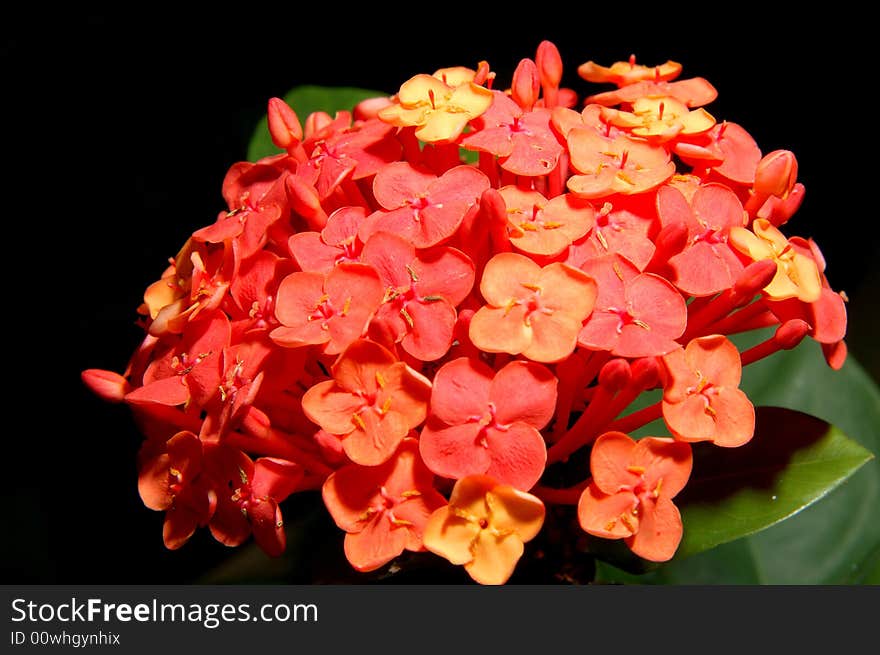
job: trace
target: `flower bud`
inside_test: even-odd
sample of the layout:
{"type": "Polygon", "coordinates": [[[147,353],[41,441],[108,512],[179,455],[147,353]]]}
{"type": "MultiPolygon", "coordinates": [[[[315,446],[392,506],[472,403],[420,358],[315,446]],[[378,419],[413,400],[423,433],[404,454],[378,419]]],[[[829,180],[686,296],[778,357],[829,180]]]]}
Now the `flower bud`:
{"type": "Polygon", "coordinates": [[[629,363],[624,358],[615,358],[606,363],[599,372],[598,379],[599,384],[603,387],[610,393],[616,393],[628,385],[632,379],[632,371],[629,363]]]}
{"type": "Polygon", "coordinates": [[[273,96],[268,103],[268,126],[274,144],[279,148],[286,150],[297,145],[302,140],[303,134],[302,127],[296,114],[290,106],[282,99],[273,96]]]}
{"type": "Polygon", "coordinates": [[[513,76],[512,91],[512,96],[519,106],[526,111],[530,111],[538,99],[540,88],[540,80],[538,70],[535,64],[532,60],[527,58],[521,60],[513,76]]]}
{"type": "Polygon", "coordinates": [[[797,180],[798,166],[797,161],[793,153],[787,150],[776,150],[763,157],[757,167],[754,188],[757,194],[774,196],[780,198],[786,198],[792,190],[797,180]]]}
{"type": "Polygon", "coordinates": [[[782,324],[775,332],[774,339],[781,349],[789,350],[797,346],[810,331],[811,327],[807,322],[801,319],[792,319],[782,324]]]}
{"type": "Polygon", "coordinates": [[[552,42],[545,40],[540,43],[537,50],[535,61],[540,74],[541,84],[546,87],[558,87],[561,81],[563,70],[563,66],[560,54],[557,48],[552,42]]]}
{"type": "Polygon", "coordinates": [[[130,386],[127,380],[122,376],[114,372],[98,369],[89,369],[81,372],[81,378],[83,382],[89,389],[103,400],[109,402],[118,403],[123,402],[125,396],[130,390],[130,386]]]}

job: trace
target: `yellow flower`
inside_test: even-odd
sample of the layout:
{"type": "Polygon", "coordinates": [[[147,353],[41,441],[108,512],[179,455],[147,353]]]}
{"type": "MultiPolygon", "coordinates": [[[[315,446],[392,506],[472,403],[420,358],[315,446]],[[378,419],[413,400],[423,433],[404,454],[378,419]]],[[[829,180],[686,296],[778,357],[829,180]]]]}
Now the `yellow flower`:
{"type": "MultiPolygon", "coordinates": [[[[378,115],[381,120],[399,127],[417,126],[415,134],[420,140],[430,143],[448,143],[457,139],[468,123],[485,112],[492,103],[492,91],[468,81],[452,86],[432,75],[418,74],[401,86],[393,104],[381,110],[378,115]]],[[[448,74],[444,76],[448,81],[457,82],[467,79],[458,69],[446,69],[448,74]]]]}
{"type": "Polygon", "coordinates": [[[445,558],[454,564],[462,566],[477,583],[496,585],[506,583],[524,551],[524,543],[534,538],[542,527],[545,514],[544,505],[538,498],[508,485],[499,484],[490,476],[474,475],[460,479],[455,485],[448,505],[433,512],[425,527],[423,543],[426,549],[445,558]]]}

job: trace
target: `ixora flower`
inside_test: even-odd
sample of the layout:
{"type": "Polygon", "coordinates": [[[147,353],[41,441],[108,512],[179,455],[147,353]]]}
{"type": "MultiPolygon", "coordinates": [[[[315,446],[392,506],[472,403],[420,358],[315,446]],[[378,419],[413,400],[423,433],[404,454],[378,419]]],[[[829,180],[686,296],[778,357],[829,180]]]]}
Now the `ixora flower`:
{"type": "MultiPolygon", "coordinates": [[[[705,78],[678,79],[681,64],[586,63],[577,68],[581,78],[618,87],[588,90],[582,109],[575,90],[560,88],[564,63],[554,44],[544,41],[533,59],[521,59],[506,90],[486,62],[413,75],[392,98],[381,94],[331,115],[269,100],[267,128],[278,152],[232,166],[221,187],[227,209],[190,233],[178,253],[145,291],[139,312],[145,336],[122,373],[89,368],[81,379],[102,400],[129,405],[145,438],[138,460],[138,489],[146,507],[165,513],[163,540],[168,549],[180,549],[200,527],[230,547],[252,539],[267,555],[280,556],[289,536],[281,508],[293,494],[317,491],[339,531],[335,545],[356,571],[392,575],[414,561],[459,565],[479,584],[504,584],[527,552],[546,566],[559,549],[605,558],[595,539],[623,540],[638,558],[666,562],[711,513],[717,522],[730,511],[687,513],[692,498],[717,508],[720,495],[700,498],[702,462],[782,448],[789,428],[761,431],[761,411],[740,386],[744,367],[811,336],[835,370],[846,360],[846,296],[831,289],[822,252],[814,241],[783,233],[804,199],[795,156],[785,149],[764,155],[746,129],[704,109],[718,94],[705,78]],[[776,326],[775,333],[742,352],[730,335],[776,326]],[[659,418],[667,430],[639,439],[630,435],[659,418]]],[[[781,503],[754,512],[765,527],[802,508],[781,503]]],[[[743,536],[723,525],[725,538],[743,536]]]]}
{"type": "Polygon", "coordinates": [[[687,444],[668,439],[650,437],[635,441],[625,434],[618,432],[607,432],[597,439],[591,453],[590,464],[592,480],[578,501],[578,519],[584,530],[597,536],[613,539],[624,539],[633,552],[647,560],[662,561],[670,559],[675,552],[681,539],[683,530],[680,514],[672,500],[684,487],[691,473],[692,461],[691,449],[687,444]]]}
{"type": "Polygon", "coordinates": [[[454,564],[462,565],[474,580],[483,584],[502,584],[508,580],[524,551],[524,543],[533,539],[541,529],[545,514],[544,504],[536,497],[502,484],[487,476],[468,476],[459,480],[454,487],[448,505],[437,510],[431,515],[424,529],[424,544],[427,549],[447,559],[454,564]]]}

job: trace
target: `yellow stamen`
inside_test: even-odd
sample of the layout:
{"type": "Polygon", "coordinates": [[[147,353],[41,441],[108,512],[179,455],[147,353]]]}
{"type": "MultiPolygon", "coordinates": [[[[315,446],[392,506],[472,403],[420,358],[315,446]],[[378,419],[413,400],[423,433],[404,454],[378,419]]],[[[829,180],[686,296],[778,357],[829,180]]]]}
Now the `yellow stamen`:
{"type": "Polygon", "coordinates": [[[348,311],[349,311],[352,299],[352,297],[348,297],[345,301],[342,309],[340,313],[342,317],[343,316],[347,315],[348,311]]]}
{"type": "Polygon", "coordinates": [[[653,491],[653,497],[658,498],[660,494],[660,492],[662,485],[663,480],[664,479],[660,478],[657,483],[656,487],[653,491]]]}
{"type": "Polygon", "coordinates": [[[637,475],[645,474],[646,467],[633,465],[627,467],[627,471],[637,475]]]}
{"type": "Polygon", "coordinates": [[[380,388],[384,388],[386,384],[386,381],[384,377],[381,372],[377,371],[375,374],[376,383],[380,388]]]}
{"type": "Polygon", "coordinates": [[[391,407],[392,403],[392,398],[389,397],[385,399],[379,413],[383,415],[387,414],[391,407]]]}
{"type": "Polygon", "coordinates": [[[359,414],[353,414],[351,420],[356,426],[362,430],[366,430],[366,425],[365,423],[359,414]]]}

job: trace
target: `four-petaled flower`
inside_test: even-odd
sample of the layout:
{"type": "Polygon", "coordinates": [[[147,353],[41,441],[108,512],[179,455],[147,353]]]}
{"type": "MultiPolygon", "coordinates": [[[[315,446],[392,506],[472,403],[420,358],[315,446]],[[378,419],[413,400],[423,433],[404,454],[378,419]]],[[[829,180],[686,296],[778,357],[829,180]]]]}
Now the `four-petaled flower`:
{"type": "Polygon", "coordinates": [[[753,437],[755,425],[755,412],[752,403],[739,387],[742,368],[739,351],[728,339],[721,335],[711,335],[693,340],[685,346],[663,356],[666,376],[662,405],[663,417],[672,434],[679,440],[692,442],[709,440],[719,446],[734,447],[747,443],[753,437]]]}
{"type": "Polygon", "coordinates": [[[683,532],[680,514],[672,500],[684,487],[690,475],[692,466],[691,448],[689,444],[664,438],[648,437],[635,441],[622,432],[608,432],[599,437],[594,444],[590,459],[592,481],[582,494],[578,504],[578,516],[581,527],[590,534],[609,539],[624,539],[628,547],[638,556],[651,561],[665,561],[671,558],[679,545],[683,532]]]}
{"type": "Polygon", "coordinates": [[[469,209],[475,205],[482,192],[489,188],[489,180],[481,171],[469,166],[457,166],[447,171],[440,177],[402,161],[385,167],[376,176],[373,183],[373,191],[377,202],[383,209],[372,214],[360,225],[359,236],[365,243],[374,232],[383,231],[395,233],[408,240],[417,248],[426,248],[447,240],[455,233],[469,209]]]}
{"type": "MultiPolygon", "coordinates": [[[[443,143],[455,141],[470,121],[484,113],[492,103],[493,95],[491,91],[470,81],[451,86],[435,76],[419,74],[404,83],[397,94],[395,103],[379,111],[378,116],[381,120],[399,127],[416,127],[415,135],[423,141],[430,143],[443,143]]],[[[461,81],[448,78],[451,82],[461,81]]]]}
{"type": "Polygon", "coordinates": [[[351,344],[330,369],[334,379],[320,382],[309,389],[302,398],[302,406],[307,417],[329,433],[341,436],[345,453],[353,462],[366,466],[375,466],[387,461],[407,434],[425,420],[431,389],[430,381],[409,367],[380,345],[367,340],[358,340],[351,344]]]}
{"type": "Polygon", "coordinates": [[[457,479],[473,474],[486,474],[501,482],[523,490],[529,490],[543,474],[546,458],[546,447],[540,431],[552,418],[557,396],[557,380],[545,366],[531,362],[513,361],[496,373],[486,364],[466,358],[460,358],[443,365],[436,374],[432,392],[430,418],[421,435],[420,448],[423,459],[430,469],[440,476],[457,479]]]}
{"type": "Polygon", "coordinates": [[[425,524],[432,512],[445,504],[445,500],[433,486],[433,474],[427,469],[418,456],[418,445],[415,439],[404,439],[393,457],[383,464],[371,467],[349,464],[330,475],[323,485],[322,494],[325,505],[339,528],[345,531],[344,550],[348,560],[357,571],[371,571],[377,569],[402,553],[404,549],[412,551],[422,551],[422,536],[425,524]]]}
{"type": "Polygon", "coordinates": [[[511,576],[516,564],[524,552],[524,544],[535,537],[543,525],[545,510],[543,503],[536,497],[507,485],[497,483],[492,477],[475,474],[458,480],[453,490],[448,505],[436,510],[429,519],[424,532],[424,547],[454,564],[462,565],[473,579],[482,584],[496,585],[505,583],[511,576]]]}
{"type": "Polygon", "coordinates": [[[795,298],[808,303],[818,301],[821,295],[822,285],[818,268],[814,260],[794,247],[782,233],[765,219],[756,219],[753,223],[751,231],[742,227],[735,227],[730,229],[730,244],[753,261],[772,260],[778,265],[776,274],[770,283],[763,290],[771,300],[784,300],[790,298],[795,298]]]}
{"type": "Polygon", "coordinates": [[[488,304],[480,308],[471,319],[469,335],[472,342],[479,348],[488,352],[503,352],[519,354],[538,362],[557,362],[570,355],[576,346],[577,336],[585,319],[592,313],[597,291],[596,282],[584,272],[562,263],[552,263],[543,268],[527,257],[513,253],[503,253],[493,257],[486,265],[480,286],[480,292],[488,304]]]}

